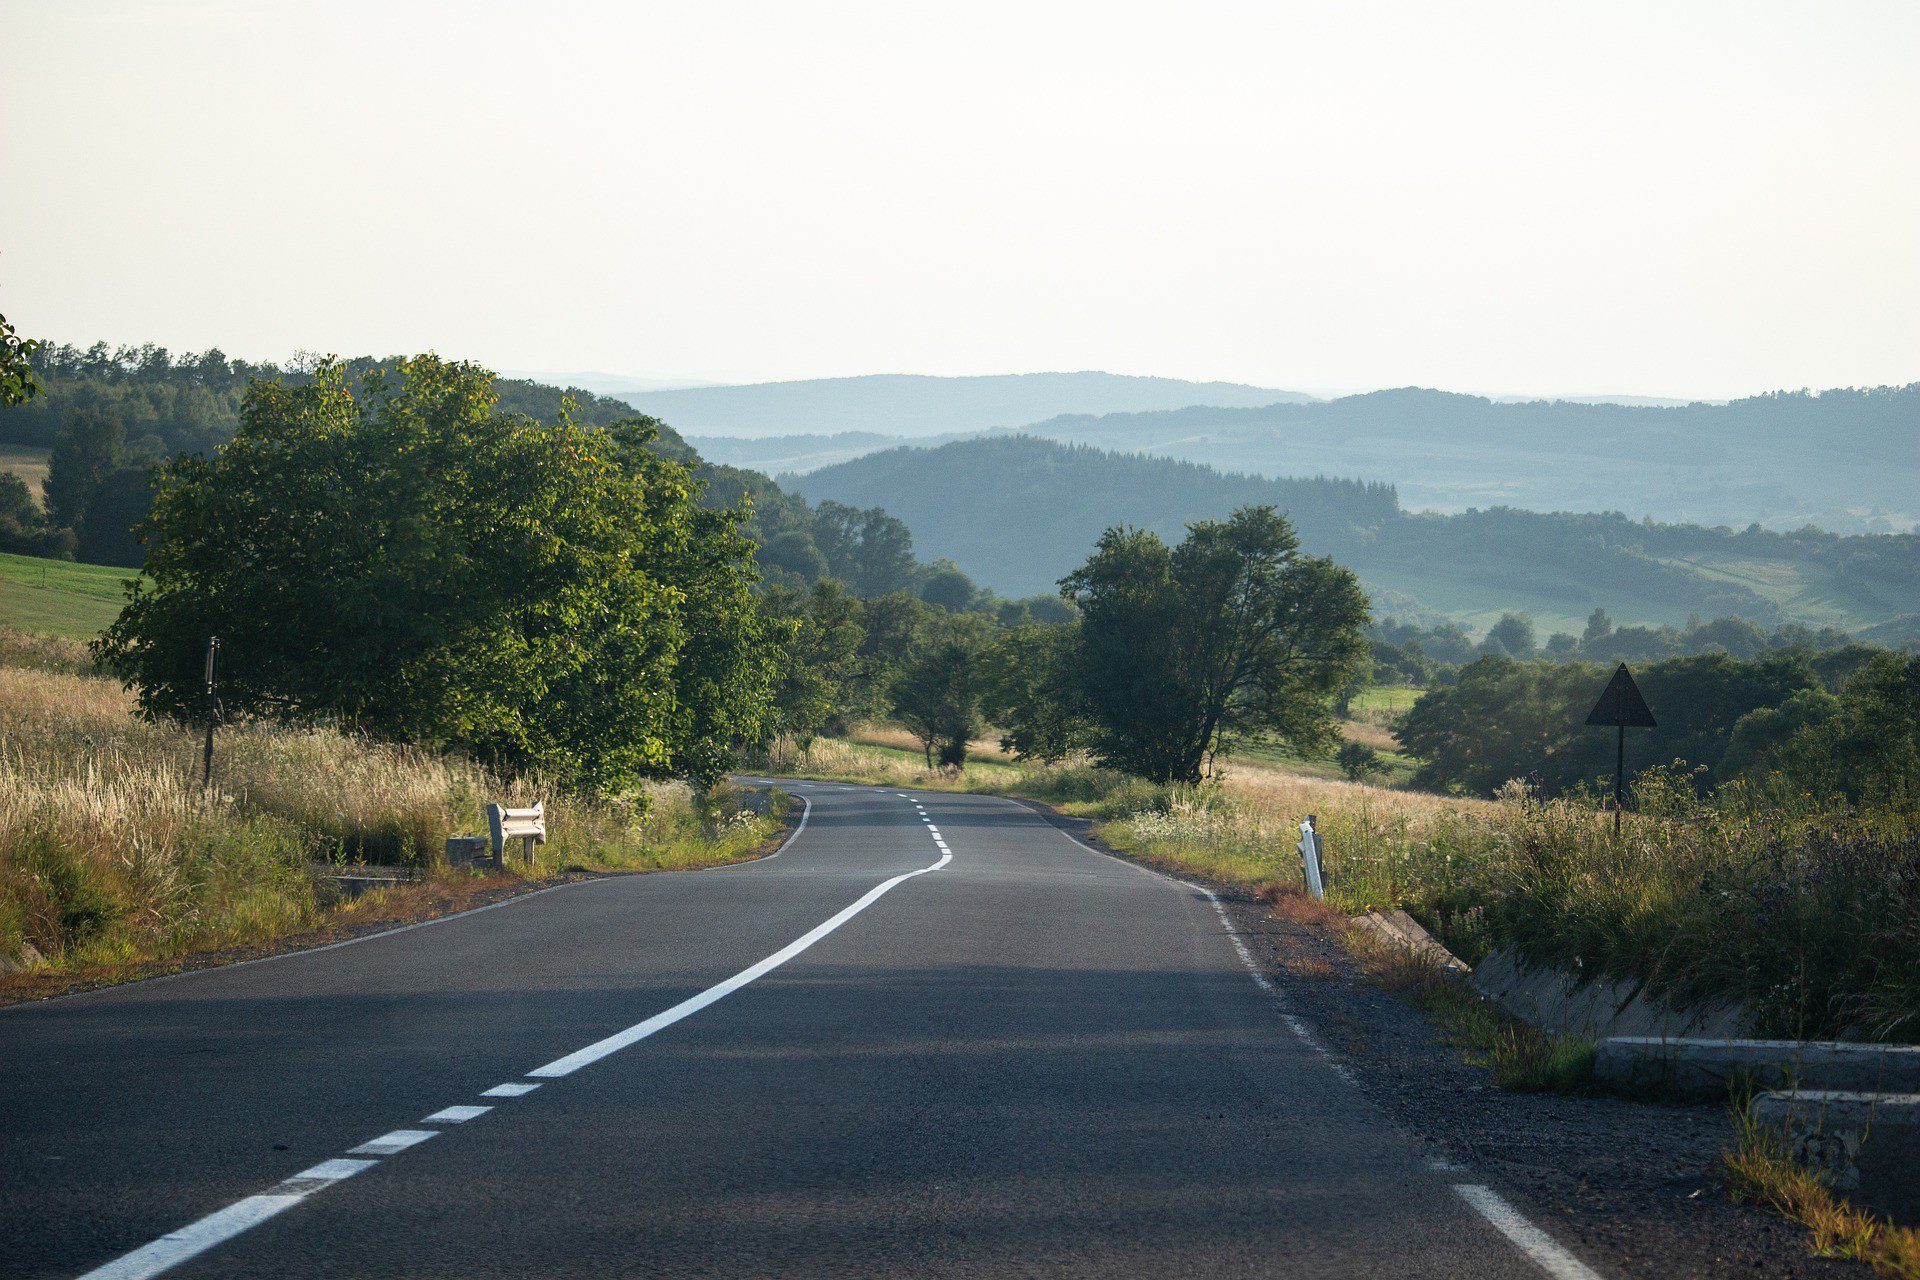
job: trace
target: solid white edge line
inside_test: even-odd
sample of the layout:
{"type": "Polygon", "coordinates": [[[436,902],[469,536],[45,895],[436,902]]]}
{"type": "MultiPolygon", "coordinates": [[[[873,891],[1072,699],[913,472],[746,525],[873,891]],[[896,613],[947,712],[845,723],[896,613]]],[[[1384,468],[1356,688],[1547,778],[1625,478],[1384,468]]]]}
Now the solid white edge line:
{"type": "Polygon", "coordinates": [[[1598,1273],[1567,1251],[1489,1187],[1477,1184],[1455,1184],[1454,1191],[1532,1261],[1556,1280],[1602,1280],[1598,1273]]]}
{"type": "Polygon", "coordinates": [[[664,1029],[722,999],[793,959],[845,924],[898,885],[917,877],[938,871],[953,860],[950,851],[928,866],[895,876],[868,891],[862,897],[798,939],[751,966],[660,1013],[526,1073],[529,1078],[560,1078],[605,1058],[664,1029]]]}

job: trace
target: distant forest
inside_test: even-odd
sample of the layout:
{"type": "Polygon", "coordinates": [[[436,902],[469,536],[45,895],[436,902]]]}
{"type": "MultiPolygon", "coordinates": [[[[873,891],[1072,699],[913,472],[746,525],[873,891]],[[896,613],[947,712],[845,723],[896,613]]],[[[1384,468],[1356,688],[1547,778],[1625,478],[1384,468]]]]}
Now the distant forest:
{"type": "Polygon", "coordinates": [[[1633,520],[1619,514],[1552,514],[1497,508],[1447,515],[1406,513],[1392,485],[1339,479],[1278,479],[1223,472],[1201,465],[1018,436],[992,436],[932,448],[898,448],[787,480],[809,497],[883,507],[904,520],[924,549],[949,558],[996,590],[1019,595],[1043,591],[1074,566],[1105,527],[1124,522],[1174,538],[1189,520],[1217,517],[1248,503],[1272,503],[1290,515],[1308,548],[1355,568],[1367,585],[1377,614],[1416,621],[1469,620],[1482,629],[1504,612],[1534,611],[1550,629],[1574,628],[1597,606],[1631,622],[1680,624],[1690,616],[1741,616],[1768,628],[1790,623],[1878,631],[1889,643],[1920,636],[1920,535],[1842,536],[1809,529],[1788,533],[1633,520]]]}
{"type": "MultiPolygon", "coordinates": [[[[206,454],[232,437],[250,379],[277,378],[294,384],[305,379],[314,361],[299,357],[284,365],[233,360],[217,349],[177,355],[153,344],[112,348],[103,342],[86,349],[48,345],[32,358],[41,393],[25,404],[0,406],[0,443],[52,451],[44,504],[36,504],[16,477],[0,473],[0,550],[132,567],[145,555],[130,533],[151,506],[149,476],[156,463],[176,454],[206,454]]],[[[695,465],[709,507],[752,503],[748,531],[760,547],[759,568],[769,586],[803,586],[824,578],[836,578],[860,595],[879,596],[901,591],[954,608],[991,608],[1022,621],[1030,610],[982,592],[951,564],[924,564],[915,558],[908,528],[884,511],[852,508],[830,501],[812,505],[755,471],[705,464],[673,428],[654,419],[657,452],[695,465]]],[[[495,379],[499,410],[551,422],[570,397],[578,420],[598,425],[646,417],[622,400],[523,380],[495,379]]],[[[354,382],[392,362],[363,356],[347,362],[354,382]]],[[[1064,610],[1050,594],[1034,606],[1048,617],[1064,610]]]]}

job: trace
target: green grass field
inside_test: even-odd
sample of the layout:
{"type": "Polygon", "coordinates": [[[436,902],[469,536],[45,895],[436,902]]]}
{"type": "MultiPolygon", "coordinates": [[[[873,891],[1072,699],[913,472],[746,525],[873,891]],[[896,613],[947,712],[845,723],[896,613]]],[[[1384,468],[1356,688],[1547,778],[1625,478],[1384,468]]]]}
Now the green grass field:
{"type": "Polygon", "coordinates": [[[0,553],[0,625],[24,631],[90,639],[113,621],[124,602],[124,583],[135,574],[133,570],[0,553]]]}

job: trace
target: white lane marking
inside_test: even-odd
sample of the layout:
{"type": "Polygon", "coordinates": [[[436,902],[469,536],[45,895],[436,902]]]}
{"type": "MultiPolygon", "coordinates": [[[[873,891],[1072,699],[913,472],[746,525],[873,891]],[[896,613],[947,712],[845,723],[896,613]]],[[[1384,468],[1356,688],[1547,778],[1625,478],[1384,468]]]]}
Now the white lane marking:
{"type": "Polygon", "coordinates": [[[198,1255],[295,1205],[315,1191],[379,1163],[373,1160],[331,1159],[287,1179],[270,1192],[245,1198],[85,1274],[79,1280],[146,1280],[198,1255]]]}
{"type": "Polygon", "coordinates": [[[803,810],[801,820],[795,828],[774,852],[761,858],[706,868],[709,871],[722,871],[739,867],[755,866],[781,856],[805,830],[810,819],[811,807],[810,800],[804,795],[795,792],[796,797],[802,800],[803,810]]]}
{"type": "Polygon", "coordinates": [[[482,1092],[479,1096],[485,1097],[508,1098],[523,1096],[541,1087],[539,1083],[519,1082],[510,1082],[494,1086],[482,1092]]]}
{"type": "MultiPolygon", "coordinates": [[[[147,1280],[271,1218],[317,1190],[379,1163],[377,1159],[335,1158],[282,1181],[270,1192],[245,1198],[85,1274],[78,1280],[147,1280]]],[[[639,1041],[736,991],[810,948],[902,882],[940,870],[953,860],[945,848],[936,862],[885,881],[799,939],[738,974],[648,1020],[530,1072],[527,1076],[563,1076],[639,1041]]],[[[401,1129],[370,1140],[350,1150],[349,1156],[390,1156],[435,1137],[444,1130],[401,1129]]],[[[423,1122],[461,1123],[493,1109],[489,1106],[456,1105],[427,1116],[423,1122]]],[[[532,1080],[499,1084],[482,1092],[483,1097],[517,1097],[542,1086],[532,1080]]],[[[783,851],[805,827],[809,804],[799,825],[777,852],[783,851]]],[[[512,899],[488,906],[507,905],[512,899]]]]}
{"type": "Polygon", "coordinates": [[[344,1179],[373,1166],[377,1160],[361,1159],[333,1158],[293,1175],[280,1186],[284,1190],[288,1183],[308,1181],[329,1182],[344,1179]]]}
{"type": "Polygon", "coordinates": [[[1428,1161],[1429,1168],[1438,1172],[1465,1172],[1465,1166],[1447,1159],[1435,1157],[1428,1161]]]}
{"type": "Polygon", "coordinates": [[[1474,1184],[1456,1184],[1453,1189],[1470,1205],[1544,1271],[1557,1280],[1602,1280],[1597,1273],[1566,1250],[1487,1186],[1474,1184]]]}
{"type": "Polygon", "coordinates": [[[911,879],[940,870],[951,861],[951,854],[944,852],[934,864],[893,877],[870,890],[859,899],[787,946],[727,979],[650,1018],[526,1073],[528,1077],[556,1078],[566,1076],[646,1038],[737,991],[812,947],[899,885],[911,879]]]}
{"type": "Polygon", "coordinates": [[[367,1141],[349,1150],[349,1155],[388,1156],[438,1136],[438,1130],[399,1129],[367,1141]]]}

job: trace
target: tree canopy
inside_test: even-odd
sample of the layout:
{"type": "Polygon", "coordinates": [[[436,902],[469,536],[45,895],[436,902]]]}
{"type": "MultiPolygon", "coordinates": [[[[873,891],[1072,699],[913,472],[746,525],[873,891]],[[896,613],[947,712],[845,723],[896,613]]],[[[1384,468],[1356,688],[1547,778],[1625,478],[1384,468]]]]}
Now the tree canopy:
{"type": "Polygon", "coordinates": [[[1171,549],[1154,533],[1114,527],[1102,535],[1090,560],[1061,583],[1082,614],[1069,683],[1078,707],[1090,725],[1089,746],[1101,763],[1157,782],[1197,782],[1214,755],[1235,735],[1260,734],[1274,736],[1305,752],[1318,753],[1332,745],[1334,696],[1365,673],[1367,602],[1352,573],[1329,560],[1302,554],[1290,523],[1268,506],[1241,508],[1225,520],[1195,522],[1180,545],[1171,549]]]}
{"type": "Polygon", "coordinates": [[[499,411],[488,371],[423,355],[351,385],[345,367],[325,361],[299,386],[256,381],[246,393],[235,438],[210,458],[177,456],[159,471],[145,577],[99,647],[152,714],[198,713],[202,648],[211,634],[221,637],[223,705],[228,713],[333,721],[392,740],[461,746],[517,767],[547,770],[568,783],[612,791],[644,777],[679,775],[710,783],[726,768],[729,744],[759,732],[774,662],[753,606],[751,545],[739,530],[740,514],[698,507],[689,468],[651,448],[654,429],[645,422],[586,425],[563,403],[551,422],[499,411]]]}

